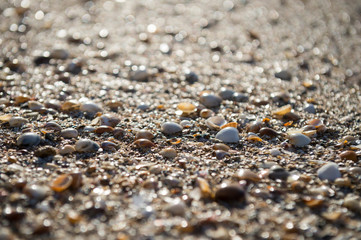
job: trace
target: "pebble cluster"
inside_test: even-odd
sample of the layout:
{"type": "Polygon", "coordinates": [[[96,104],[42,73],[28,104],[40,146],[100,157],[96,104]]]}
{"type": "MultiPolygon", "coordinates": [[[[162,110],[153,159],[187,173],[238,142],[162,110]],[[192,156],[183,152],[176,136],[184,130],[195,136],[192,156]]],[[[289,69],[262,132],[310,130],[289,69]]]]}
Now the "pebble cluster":
{"type": "Polygon", "coordinates": [[[0,37],[0,120],[1,127],[0,184],[0,239],[64,239],[77,236],[81,239],[349,239],[359,239],[361,228],[361,136],[360,87],[352,77],[357,72],[347,67],[349,54],[333,54],[325,47],[334,37],[321,38],[328,33],[347,37],[350,45],[355,46],[361,34],[360,24],[350,24],[350,12],[353,8],[339,0],[332,2],[340,9],[340,17],[328,17],[341,22],[339,27],[330,30],[335,24],[310,29],[312,36],[298,36],[298,31],[305,30],[297,22],[314,26],[328,9],[321,1],[302,1],[295,3],[284,1],[212,1],[204,7],[199,1],[178,3],[170,6],[169,1],[160,1],[155,4],[150,1],[64,1],[64,6],[46,1],[0,1],[0,20],[2,29],[7,29],[0,37]],[[289,14],[304,11],[310,11],[307,20],[296,14],[294,24],[286,21],[289,14]]]}

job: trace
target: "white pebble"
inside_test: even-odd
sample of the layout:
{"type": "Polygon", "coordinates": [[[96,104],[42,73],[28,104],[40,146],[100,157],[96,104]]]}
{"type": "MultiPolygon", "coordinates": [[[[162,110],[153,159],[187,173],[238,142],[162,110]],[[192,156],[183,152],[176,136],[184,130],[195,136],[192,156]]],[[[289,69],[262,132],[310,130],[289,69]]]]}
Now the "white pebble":
{"type": "Polygon", "coordinates": [[[78,131],[76,129],[72,128],[69,128],[62,130],[60,135],[65,138],[69,138],[68,139],[72,138],[76,138],[78,135],[78,131]]]}
{"type": "Polygon", "coordinates": [[[311,139],[305,135],[300,133],[293,133],[289,135],[289,139],[291,144],[297,147],[303,147],[307,145],[311,142],[311,139]]]}

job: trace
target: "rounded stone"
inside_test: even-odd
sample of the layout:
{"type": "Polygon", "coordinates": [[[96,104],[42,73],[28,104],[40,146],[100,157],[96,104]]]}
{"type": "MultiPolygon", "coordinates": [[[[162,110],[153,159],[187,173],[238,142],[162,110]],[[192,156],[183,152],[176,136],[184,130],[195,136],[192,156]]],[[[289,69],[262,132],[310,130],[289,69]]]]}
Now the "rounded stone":
{"type": "Polygon", "coordinates": [[[114,115],[110,114],[105,114],[100,117],[100,124],[103,125],[114,127],[116,127],[116,125],[120,122],[120,118],[114,115]]]}
{"type": "Polygon", "coordinates": [[[40,143],[41,139],[41,138],[38,134],[31,132],[27,132],[29,133],[25,133],[18,138],[17,141],[17,145],[21,147],[29,147],[36,146],[40,143]]]}
{"type": "Polygon", "coordinates": [[[226,143],[237,143],[239,140],[239,133],[237,129],[232,127],[227,127],[223,129],[216,134],[216,139],[220,140],[226,143]]]}
{"type": "Polygon", "coordinates": [[[287,180],[288,176],[290,175],[288,171],[287,171],[283,168],[277,165],[270,167],[269,175],[268,175],[270,179],[277,180],[275,179],[287,180]]]}
{"type": "Polygon", "coordinates": [[[224,88],[221,88],[219,94],[220,97],[225,100],[232,100],[233,96],[235,92],[233,90],[224,88]]]}
{"type": "Polygon", "coordinates": [[[97,143],[91,140],[87,139],[81,139],[77,141],[75,145],[75,148],[77,152],[96,152],[100,147],[97,143]]]}
{"type": "Polygon", "coordinates": [[[308,104],[304,109],[304,111],[308,113],[315,114],[316,112],[315,106],[312,104],[308,104]]]}
{"type": "Polygon", "coordinates": [[[175,158],[177,155],[177,151],[175,149],[171,148],[166,148],[162,150],[161,149],[160,153],[163,157],[168,158],[175,158]]]}
{"type": "Polygon", "coordinates": [[[63,146],[63,147],[59,149],[59,154],[63,155],[70,154],[76,151],[74,147],[71,145],[67,145],[63,146]]]}
{"type": "Polygon", "coordinates": [[[62,137],[70,139],[71,138],[76,138],[78,135],[78,131],[76,129],[72,128],[68,128],[63,130],[62,130],[60,134],[62,137]]]}
{"type": "Polygon", "coordinates": [[[236,185],[229,185],[227,186],[222,186],[216,191],[215,196],[216,201],[226,202],[230,203],[239,202],[243,201],[245,198],[245,192],[243,188],[240,187],[242,186],[236,185]]]}
{"type": "Polygon", "coordinates": [[[334,163],[327,163],[319,169],[318,168],[317,174],[320,179],[325,180],[333,181],[336,179],[341,177],[341,173],[340,173],[338,165],[334,163]]]}
{"type": "Polygon", "coordinates": [[[25,124],[28,123],[28,120],[22,117],[11,117],[9,121],[9,125],[12,127],[20,127],[25,124]]]}
{"type": "Polygon", "coordinates": [[[237,102],[247,102],[249,101],[249,97],[246,94],[235,92],[232,97],[233,100],[237,102]]]}
{"type": "Polygon", "coordinates": [[[297,147],[303,147],[307,145],[311,142],[311,139],[305,135],[300,133],[293,133],[289,135],[289,139],[291,144],[297,147]]]}
{"type": "Polygon", "coordinates": [[[202,94],[200,98],[200,102],[205,106],[209,108],[219,107],[222,101],[222,100],[219,96],[212,94],[204,93],[206,94],[202,94]]]}
{"type": "Polygon", "coordinates": [[[181,132],[183,129],[184,128],[180,125],[176,123],[172,122],[168,122],[164,123],[161,127],[161,131],[165,134],[173,134],[181,132]]]}
{"type": "Polygon", "coordinates": [[[96,104],[92,102],[85,102],[87,103],[83,103],[80,107],[80,110],[84,112],[93,113],[101,112],[103,111],[101,107],[100,107],[96,104]]]}

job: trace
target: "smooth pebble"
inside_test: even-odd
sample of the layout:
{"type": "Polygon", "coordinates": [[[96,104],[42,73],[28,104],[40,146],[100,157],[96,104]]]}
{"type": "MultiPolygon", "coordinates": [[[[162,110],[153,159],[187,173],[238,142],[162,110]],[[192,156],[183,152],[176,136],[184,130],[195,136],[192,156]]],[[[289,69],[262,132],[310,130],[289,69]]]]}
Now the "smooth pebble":
{"type": "Polygon", "coordinates": [[[218,107],[219,107],[222,101],[222,99],[218,96],[213,94],[205,93],[203,94],[202,94],[200,98],[200,102],[205,106],[209,108],[218,107]]]}
{"type": "Polygon", "coordinates": [[[315,114],[316,112],[315,106],[312,104],[308,104],[304,109],[304,111],[308,113],[315,114]]]}
{"type": "Polygon", "coordinates": [[[96,104],[92,102],[88,102],[81,104],[80,109],[81,111],[94,114],[98,112],[102,112],[103,111],[101,107],[100,107],[96,104]]]}
{"type": "Polygon", "coordinates": [[[237,143],[239,140],[239,133],[237,129],[232,127],[227,127],[223,129],[216,134],[216,139],[220,140],[226,143],[237,143]]]}
{"type": "Polygon", "coordinates": [[[76,138],[78,135],[78,131],[76,129],[72,128],[66,128],[68,129],[63,129],[60,134],[63,138],[69,138],[67,139],[76,138]]]}
{"type": "Polygon", "coordinates": [[[77,152],[96,152],[100,147],[97,143],[91,140],[87,139],[81,139],[77,141],[75,145],[75,148],[77,152]]]}
{"type": "Polygon", "coordinates": [[[28,120],[22,117],[11,117],[9,121],[9,125],[12,127],[20,127],[25,124],[28,123],[28,120]]]}
{"type": "Polygon", "coordinates": [[[289,139],[291,144],[297,147],[303,147],[307,145],[311,142],[311,139],[305,135],[300,133],[293,133],[289,135],[289,139]]]}
{"type": "Polygon", "coordinates": [[[336,179],[341,177],[341,173],[340,173],[338,165],[334,163],[327,163],[319,169],[318,169],[317,173],[318,177],[322,180],[326,180],[333,181],[336,179]]]}
{"type": "Polygon", "coordinates": [[[23,147],[29,147],[36,146],[40,143],[41,139],[41,138],[38,134],[31,132],[27,132],[29,133],[25,133],[18,138],[17,141],[17,145],[23,147]]]}
{"type": "Polygon", "coordinates": [[[182,131],[183,127],[180,125],[176,123],[172,122],[168,122],[164,123],[161,127],[161,131],[165,134],[174,134],[182,131]]]}
{"type": "Polygon", "coordinates": [[[116,125],[120,122],[120,118],[118,116],[110,114],[105,114],[100,117],[100,124],[103,125],[114,127],[116,127],[116,125]]]}

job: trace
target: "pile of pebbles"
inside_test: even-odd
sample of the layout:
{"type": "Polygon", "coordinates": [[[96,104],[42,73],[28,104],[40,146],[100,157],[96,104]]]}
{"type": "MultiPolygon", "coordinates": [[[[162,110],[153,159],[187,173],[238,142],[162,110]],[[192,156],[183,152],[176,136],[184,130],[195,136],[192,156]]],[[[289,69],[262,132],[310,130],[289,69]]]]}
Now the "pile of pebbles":
{"type": "Polygon", "coordinates": [[[164,1],[65,1],[61,5],[50,1],[0,1],[0,25],[3,33],[0,37],[0,115],[1,132],[0,185],[0,239],[64,239],[76,236],[83,239],[359,239],[361,229],[361,159],[360,64],[361,49],[356,47],[361,34],[357,1],[251,1],[215,0],[204,5],[201,1],[174,2],[164,1]]]}

